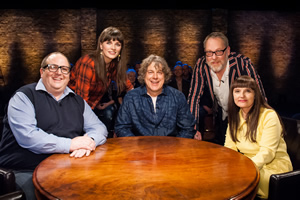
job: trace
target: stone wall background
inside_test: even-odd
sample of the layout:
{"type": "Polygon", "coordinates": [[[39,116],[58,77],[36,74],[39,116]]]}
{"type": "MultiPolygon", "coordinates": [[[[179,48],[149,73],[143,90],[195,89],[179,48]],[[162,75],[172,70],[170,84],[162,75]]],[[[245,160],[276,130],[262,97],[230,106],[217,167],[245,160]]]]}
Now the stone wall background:
{"type": "Polygon", "coordinates": [[[287,12],[265,11],[231,11],[228,15],[228,34],[232,49],[241,53],[247,56],[251,59],[262,79],[267,95],[269,103],[274,107],[280,109],[281,113],[288,112],[300,112],[300,82],[298,77],[300,72],[300,61],[299,56],[300,52],[300,12],[287,12]]]}
{"type": "Polygon", "coordinates": [[[121,10],[98,10],[98,28],[97,32],[99,35],[105,27],[112,26],[118,27],[123,33],[126,39],[126,47],[128,62],[132,64],[143,59],[151,54],[156,54],[165,58],[170,66],[172,66],[179,60],[190,65],[194,65],[199,55],[203,51],[201,44],[205,37],[211,30],[211,10],[121,10]]]}
{"type": "Polygon", "coordinates": [[[74,64],[80,56],[96,49],[97,38],[103,29],[110,26],[118,27],[126,37],[126,56],[129,64],[133,64],[138,61],[153,53],[164,57],[171,68],[179,60],[193,67],[197,59],[203,55],[203,41],[206,35],[213,31],[222,31],[228,35],[232,51],[238,52],[250,57],[255,67],[261,76],[270,104],[282,113],[300,112],[300,82],[297,77],[300,72],[299,61],[300,41],[299,37],[300,25],[300,13],[296,11],[266,11],[215,9],[157,9],[122,9],[118,10],[93,8],[75,8],[71,9],[0,9],[0,96],[2,105],[6,103],[12,93],[22,85],[37,81],[39,77],[40,62],[44,56],[53,51],[62,51],[74,64]]]}

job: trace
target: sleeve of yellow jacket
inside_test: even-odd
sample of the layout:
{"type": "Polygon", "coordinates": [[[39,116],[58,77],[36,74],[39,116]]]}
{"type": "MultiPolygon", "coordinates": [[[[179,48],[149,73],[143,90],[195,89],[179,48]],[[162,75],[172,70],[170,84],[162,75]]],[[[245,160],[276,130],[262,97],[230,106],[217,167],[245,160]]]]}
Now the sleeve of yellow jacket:
{"type": "Polygon", "coordinates": [[[260,170],[262,168],[264,164],[267,164],[271,162],[275,157],[276,151],[277,151],[281,136],[282,129],[281,124],[278,117],[276,112],[270,109],[263,109],[263,111],[259,119],[257,133],[257,141],[259,146],[259,150],[257,154],[253,157],[251,158],[252,160],[257,166],[260,170]]]}
{"type": "Polygon", "coordinates": [[[228,125],[226,133],[225,143],[224,146],[233,150],[238,151],[237,147],[235,141],[234,143],[231,137],[229,129],[229,125],[228,125]]]}

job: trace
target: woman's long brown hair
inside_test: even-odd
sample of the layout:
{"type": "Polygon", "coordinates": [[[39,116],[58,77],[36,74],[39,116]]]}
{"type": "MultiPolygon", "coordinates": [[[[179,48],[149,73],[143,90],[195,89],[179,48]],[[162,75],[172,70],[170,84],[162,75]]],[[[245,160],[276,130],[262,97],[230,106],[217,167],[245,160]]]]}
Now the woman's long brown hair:
{"type": "MultiPolygon", "coordinates": [[[[233,96],[233,92],[234,88],[251,88],[254,92],[255,98],[254,96],[254,101],[253,105],[248,114],[246,119],[247,127],[246,138],[250,140],[252,142],[256,142],[256,137],[258,121],[259,120],[260,108],[262,107],[270,109],[273,109],[266,101],[262,95],[256,82],[251,77],[247,76],[241,76],[236,79],[231,85],[229,94],[228,107],[228,116],[229,128],[231,137],[234,142],[238,142],[237,135],[238,130],[240,123],[240,118],[239,114],[240,108],[235,104],[233,96]]],[[[284,127],[279,115],[277,114],[282,126],[283,132],[284,134],[284,127]]]]}
{"type": "Polygon", "coordinates": [[[107,75],[106,66],[103,55],[101,53],[102,51],[100,47],[100,44],[106,41],[116,40],[120,42],[121,43],[121,47],[120,56],[118,56],[114,59],[111,61],[110,65],[114,65],[115,66],[117,71],[116,76],[116,80],[115,80],[117,84],[119,94],[125,90],[126,90],[126,82],[127,78],[126,71],[126,67],[127,67],[125,58],[124,53],[124,37],[121,31],[118,29],[114,27],[109,27],[105,29],[104,29],[100,35],[98,39],[97,48],[95,52],[89,55],[93,58],[93,59],[95,63],[95,71],[97,80],[101,81],[104,88],[107,89],[107,75]]]}

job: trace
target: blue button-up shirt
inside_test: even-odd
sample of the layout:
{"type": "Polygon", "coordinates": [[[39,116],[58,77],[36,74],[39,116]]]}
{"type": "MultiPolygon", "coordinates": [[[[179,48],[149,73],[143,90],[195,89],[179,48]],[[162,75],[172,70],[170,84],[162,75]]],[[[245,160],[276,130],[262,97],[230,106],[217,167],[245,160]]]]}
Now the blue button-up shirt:
{"type": "Polygon", "coordinates": [[[178,90],[165,85],[161,94],[157,96],[156,105],[156,113],[155,111],[151,97],[147,93],[145,85],[130,91],[127,93],[119,110],[115,126],[115,131],[118,137],[133,136],[175,136],[187,138],[193,138],[194,134],[194,130],[195,120],[189,111],[189,107],[186,101],[184,94],[178,90]]]}

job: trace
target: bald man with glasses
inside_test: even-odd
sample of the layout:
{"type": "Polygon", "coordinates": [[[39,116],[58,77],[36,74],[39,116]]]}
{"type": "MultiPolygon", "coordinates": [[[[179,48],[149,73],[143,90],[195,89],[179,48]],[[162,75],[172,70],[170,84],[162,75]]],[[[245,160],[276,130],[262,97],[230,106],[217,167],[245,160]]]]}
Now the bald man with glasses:
{"type": "Polygon", "coordinates": [[[32,174],[36,166],[50,155],[57,153],[68,154],[72,157],[78,158],[88,156],[99,145],[106,143],[107,130],[105,126],[94,113],[89,106],[80,96],[75,94],[71,89],[67,87],[70,77],[70,65],[66,56],[59,52],[55,52],[46,56],[41,63],[40,73],[41,77],[38,82],[26,85],[17,90],[10,100],[8,106],[7,112],[3,121],[4,125],[0,147],[0,167],[14,170],[17,189],[21,188],[24,192],[27,199],[35,199],[34,188],[32,180],[32,174]]]}

